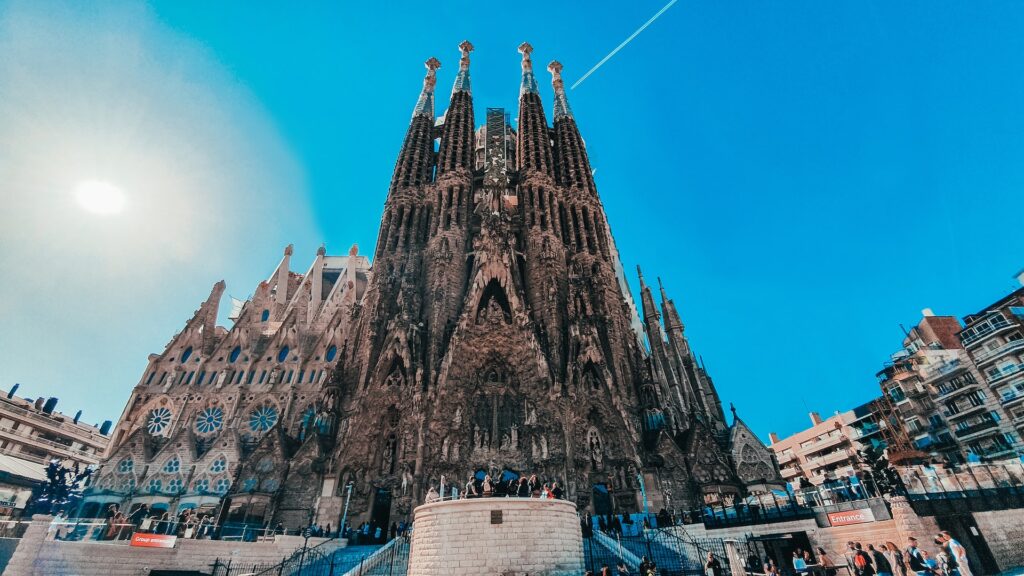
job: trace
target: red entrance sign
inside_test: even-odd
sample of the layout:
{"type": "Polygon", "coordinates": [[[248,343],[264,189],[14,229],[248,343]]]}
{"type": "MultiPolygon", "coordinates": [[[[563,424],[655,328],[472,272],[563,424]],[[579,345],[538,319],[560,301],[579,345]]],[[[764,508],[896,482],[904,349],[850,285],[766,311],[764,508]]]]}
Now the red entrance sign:
{"type": "Polygon", "coordinates": [[[830,513],[827,515],[831,526],[841,526],[872,522],[876,520],[870,508],[830,513]]]}
{"type": "Polygon", "coordinates": [[[169,548],[174,548],[177,537],[173,535],[135,533],[132,538],[130,544],[131,546],[140,547],[169,548]]]}

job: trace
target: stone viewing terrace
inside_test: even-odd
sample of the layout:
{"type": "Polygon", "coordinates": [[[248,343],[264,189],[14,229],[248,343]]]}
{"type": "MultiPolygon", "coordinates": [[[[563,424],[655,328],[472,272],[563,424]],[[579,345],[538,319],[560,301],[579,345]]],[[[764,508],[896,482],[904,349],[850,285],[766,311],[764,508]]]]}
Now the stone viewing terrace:
{"type": "Polygon", "coordinates": [[[514,575],[577,576],[583,572],[583,547],[580,523],[574,503],[564,500],[521,498],[482,498],[435,502],[422,505],[414,510],[414,525],[409,562],[409,574],[420,576],[447,576],[491,574],[514,575]]]}

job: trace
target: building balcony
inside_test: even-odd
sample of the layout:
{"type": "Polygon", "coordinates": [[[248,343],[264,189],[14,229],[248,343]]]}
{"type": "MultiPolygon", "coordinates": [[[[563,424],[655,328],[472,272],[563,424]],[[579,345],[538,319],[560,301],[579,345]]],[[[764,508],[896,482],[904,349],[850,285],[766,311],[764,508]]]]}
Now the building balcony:
{"type": "Polygon", "coordinates": [[[984,341],[988,338],[1015,326],[1015,325],[1007,320],[999,313],[960,332],[961,343],[965,348],[969,348],[978,344],[984,341]]]}
{"type": "Polygon", "coordinates": [[[856,436],[858,439],[867,437],[877,433],[882,429],[877,423],[870,423],[855,429],[857,430],[856,436]]]}
{"type": "Polygon", "coordinates": [[[779,454],[776,458],[779,465],[781,467],[788,463],[792,462],[795,458],[795,454],[790,453],[783,455],[779,454]]]}
{"type": "Polygon", "coordinates": [[[1000,399],[1000,403],[1004,406],[1014,405],[1024,399],[1024,393],[1014,390],[1003,394],[1000,399]]]}
{"type": "Polygon", "coordinates": [[[947,409],[943,409],[942,414],[948,419],[955,420],[976,414],[989,408],[984,402],[976,405],[970,405],[963,407],[959,407],[957,411],[951,411],[947,409]]]}
{"type": "Polygon", "coordinates": [[[954,433],[956,437],[962,440],[973,435],[998,427],[998,422],[993,420],[989,420],[963,428],[956,429],[954,433]]]}
{"type": "Polygon", "coordinates": [[[8,413],[12,419],[17,419],[14,415],[21,416],[23,420],[29,423],[34,427],[46,430],[56,435],[72,438],[82,444],[92,447],[101,452],[106,448],[109,438],[100,434],[83,430],[80,426],[69,421],[61,422],[53,416],[15,406],[8,401],[3,401],[0,405],[0,414],[8,413]]]}
{"type": "Polygon", "coordinates": [[[1012,376],[1024,372],[1024,364],[1014,364],[1005,367],[995,374],[986,373],[986,377],[990,386],[1003,381],[1012,376]]]}
{"type": "Polygon", "coordinates": [[[100,454],[96,453],[88,453],[74,448],[70,446],[30,435],[22,435],[20,431],[0,426],[0,438],[6,439],[13,444],[22,444],[46,452],[56,458],[77,460],[86,463],[98,463],[100,454]]]}
{"type": "Polygon", "coordinates": [[[975,362],[980,365],[993,361],[1003,356],[1008,353],[1020,350],[1024,350],[1024,339],[1009,341],[995,350],[987,350],[974,355],[975,362]]]}

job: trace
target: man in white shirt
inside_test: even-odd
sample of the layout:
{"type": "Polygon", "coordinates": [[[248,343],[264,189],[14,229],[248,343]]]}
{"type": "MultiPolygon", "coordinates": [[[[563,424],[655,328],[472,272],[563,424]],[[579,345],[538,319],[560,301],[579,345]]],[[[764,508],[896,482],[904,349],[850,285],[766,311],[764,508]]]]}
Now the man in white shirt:
{"type": "Polygon", "coordinates": [[[950,531],[941,531],[940,536],[946,544],[957,563],[959,572],[961,576],[973,576],[970,568],[968,562],[967,552],[964,546],[951,536],[950,531]]]}

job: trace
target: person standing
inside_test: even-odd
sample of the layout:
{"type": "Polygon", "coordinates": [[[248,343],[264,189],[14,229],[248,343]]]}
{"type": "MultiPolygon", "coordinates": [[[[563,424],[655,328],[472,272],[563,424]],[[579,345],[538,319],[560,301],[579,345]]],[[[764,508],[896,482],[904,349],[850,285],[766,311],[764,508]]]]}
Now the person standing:
{"type": "Polygon", "coordinates": [[[917,538],[911,537],[907,539],[909,544],[905,555],[908,568],[918,576],[928,576],[933,571],[926,562],[926,558],[925,554],[918,546],[917,538]]]}
{"type": "Polygon", "coordinates": [[[721,563],[712,552],[708,552],[706,561],[704,566],[705,570],[705,576],[722,576],[722,567],[721,563]]]}
{"type": "Polygon", "coordinates": [[[846,545],[846,549],[844,553],[844,557],[850,574],[856,574],[856,567],[854,561],[856,554],[856,550],[854,541],[849,541],[846,545]]]}
{"type": "Polygon", "coordinates": [[[949,531],[941,531],[938,537],[945,543],[948,553],[955,563],[960,576],[973,576],[970,566],[966,548],[960,542],[953,538],[949,531]]]}
{"type": "Polygon", "coordinates": [[[792,562],[793,568],[796,574],[807,574],[808,571],[806,563],[799,551],[794,551],[792,555],[792,562]]]}
{"type": "Polygon", "coordinates": [[[557,482],[553,482],[551,492],[552,497],[555,499],[562,499],[563,493],[562,489],[557,482]]]}
{"type": "Polygon", "coordinates": [[[858,576],[873,576],[875,573],[875,569],[871,557],[867,552],[863,550],[862,544],[858,542],[854,544],[855,552],[854,558],[855,574],[858,576]]]}
{"type": "Polygon", "coordinates": [[[834,562],[822,547],[818,547],[817,550],[818,561],[826,576],[836,576],[838,571],[834,562]]]}
{"type": "Polygon", "coordinates": [[[893,571],[894,576],[907,576],[907,569],[903,554],[898,548],[896,544],[890,541],[880,546],[889,564],[893,571]]]}

